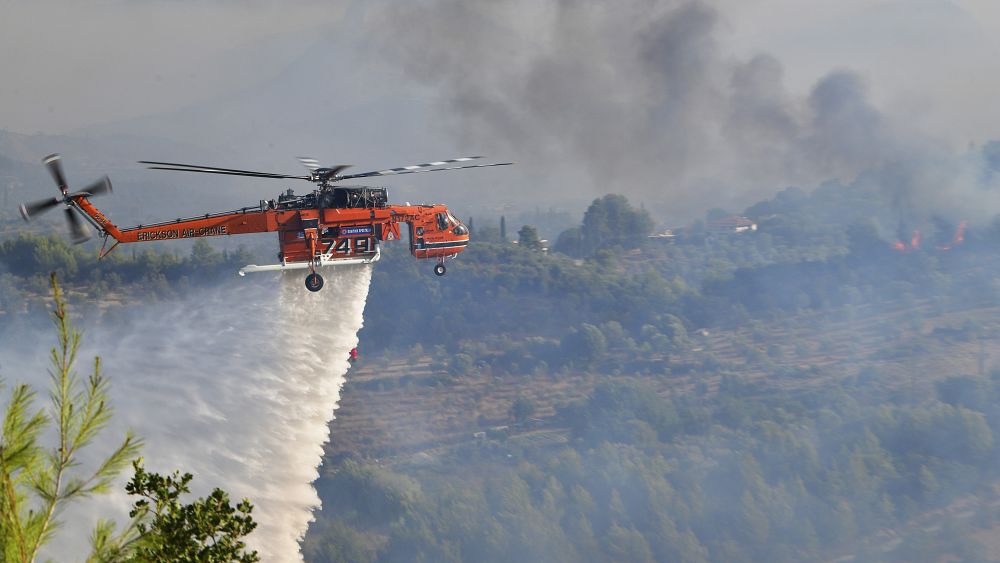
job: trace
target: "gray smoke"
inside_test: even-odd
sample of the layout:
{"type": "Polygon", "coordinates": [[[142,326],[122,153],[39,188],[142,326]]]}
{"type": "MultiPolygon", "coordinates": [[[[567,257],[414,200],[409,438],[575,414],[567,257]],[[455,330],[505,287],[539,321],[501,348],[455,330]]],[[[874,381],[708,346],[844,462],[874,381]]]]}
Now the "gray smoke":
{"type": "Polygon", "coordinates": [[[388,8],[375,16],[381,36],[380,54],[440,94],[439,112],[468,144],[517,159],[535,195],[537,182],[546,184],[553,200],[622,192],[679,218],[712,206],[738,209],[789,185],[811,187],[834,177],[850,183],[862,172],[875,171],[907,169],[907,186],[892,185],[914,199],[949,189],[966,178],[958,171],[967,164],[945,147],[905,130],[870,102],[864,78],[847,70],[833,70],[819,80],[806,95],[789,92],[784,85],[783,65],[766,53],[739,59],[719,47],[723,19],[707,2],[696,0],[634,0],[626,2],[595,2],[503,0],[486,5],[455,0],[436,0],[388,8]]]}
{"type": "MultiPolygon", "coordinates": [[[[12,1],[0,23],[0,45],[12,54],[0,63],[0,102],[18,110],[0,114],[0,127],[25,132],[83,132],[86,145],[125,139],[113,162],[97,159],[94,167],[129,185],[122,168],[149,157],[291,172],[298,153],[372,170],[473,152],[519,163],[517,167],[397,177],[389,183],[399,201],[433,199],[479,215],[555,206],[577,210],[596,196],[618,191],[645,203],[665,219],[685,222],[711,206],[737,210],[791,185],[808,189],[833,178],[849,184],[863,173],[911,183],[888,188],[917,208],[959,207],[997,210],[992,193],[980,193],[975,165],[962,154],[970,138],[981,144],[992,137],[988,104],[999,87],[987,72],[998,12],[940,0],[878,2],[854,1],[805,7],[791,0],[638,0],[585,2],[542,0],[299,3],[293,10],[269,0],[238,3],[115,2],[83,8],[64,0],[41,2],[12,1]],[[45,21],[56,42],[35,32],[34,21],[45,21]],[[787,25],[770,13],[792,11],[787,25]],[[951,147],[927,139],[927,133],[947,139],[951,147]],[[779,56],[759,53],[762,44],[779,56]]],[[[30,154],[29,162],[58,149],[68,157],[81,150],[52,138],[30,154]]],[[[194,185],[198,180],[162,178],[165,185],[194,185]]],[[[274,191],[261,183],[261,196],[274,191]]]]}
{"type": "MultiPolygon", "coordinates": [[[[266,561],[301,561],[298,544],[320,500],[312,487],[348,366],[348,351],[356,345],[371,273],[369,266],[326,271],[327,287],[314,295],[303,287],[301,274],[291,274],[282,279],[260,276],[234,281],[214,290],[200,291],[183,301],[154,304],[103,321],[104,327],[86,331],[79,372],[86,373],[88,358],[102,356],[116,411],[105,440],[90,453],[96,455],[129,427],[147,442],[142,453],[149,469],[165,473],[177,469],[194,473],[193,492],[202,496],[216,486],[227,490],[235,500],[247,496],[255,505],[254,516],[259,525],[250,542],[266,561]]],[[[100,517],[115,517],[123,523],[132,499],[127,498],[121,486],[116,494],[80,503],[66,513],[64,527],[48,555],[60,560],[78,559],[92,524],[100,517]]],[[[11,349],[17,342],[0,343],[7,381],[30,381],[38,390],[45,390],[44,350],[55,338],[43,331],[29,340],[37,343],[39,350],[11,349]]]]}

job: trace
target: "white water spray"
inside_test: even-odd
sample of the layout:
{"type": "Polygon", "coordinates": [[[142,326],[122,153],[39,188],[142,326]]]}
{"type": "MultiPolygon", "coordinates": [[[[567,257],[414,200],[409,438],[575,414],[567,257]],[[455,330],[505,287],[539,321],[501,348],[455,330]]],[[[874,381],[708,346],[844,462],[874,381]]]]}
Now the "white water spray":
{"type": "MultiPolygon", "coordinates": [[[[129,427],[147,442],[142,452],[148,469],[162,473],[177,469],[195,474],[192,491],[201,496],[218,486],[229,492],[234,502],[246,496],[255,506],[253,516],[259,525],[248,541],[266,561],[302,561],[298,545],[320,500],[313,487],[348,364],[348,353],[356,344],[371,275],[369,266],[352,266],[324,272],[327,287],[315,294],[304,289],[301,275],[287,275],[279,279],[260,276],[243,284],[234,282],[216,290],[195,290],[188,300],[143,306],[115,328],[86,331],[77,371],[86,374],[93,355],[100,355],[110,380],[115,415],[102,443],[91,452],[96,458],[129,427]]],[[[48,555],[62,561],[80,559],[85,537],[98,517],[116,517],[123,521],[132,500],[122,492],[75,504],[62,518],[66,524],[48,555]]],[[[36,389],[45,389],[44,372],[29,379],[36,389]]],[[[6,373],[10,381],[22,379],[20,374],[6,373]]],[[[54,335],[41,341],[47,345],[54,341],[54,335]]]]}

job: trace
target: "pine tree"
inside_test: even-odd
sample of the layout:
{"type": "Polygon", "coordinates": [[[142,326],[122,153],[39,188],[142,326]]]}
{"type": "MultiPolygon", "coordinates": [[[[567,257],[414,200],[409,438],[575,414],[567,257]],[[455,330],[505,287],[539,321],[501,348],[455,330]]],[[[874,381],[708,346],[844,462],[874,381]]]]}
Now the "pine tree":
{"type": "Polygon", "coordinates": [[[41,547],[51,540],[58,523],[58,514],[72,501],[108,491],[112,482],[139,450],[141,442],[129,432],[112,453],[90,470],[80,471],[80,451],[92,443],[109,422],[112,412],[107,396],[108,381],[101,374],[100,358],[95,358],[92,373],[84,383],[73,370],[82,334],[72,326],[60,288],[53,272],[50,279],[54,300],[53,320],[57,330],[57,346],[51,349],[51,403],[48,412],[34,408],[34,392],[23,383],[13,388],[5,410],[0,445],[0,537],[2,561],[35,561],[41,547]],[[40,437],[51,425],[55,426],[56,445],[48,449],[39,443],[40,437]]]}
{"type": "MultiPolygon", "coordinates": [[[[102,376],[100,358],[95,356],[92,374],[83,382],[73,370],[82,334],[73,327],[55,275],[50,275],[54,299],[53,319],[57,329],[57,346],[51,350],[51,402],[48,411],[34,407],[35,392],[25,383],[12,387],[0,427],[0,562],[30,562],[37,559],[40,549],[53,539],[61,511],[72,501],[106,492],[123,468],[137,456],[142,443],[129,432],[115,450],[91,469],[83,470],[80,452],[96,439],[109,423],[112,411],[108,398],[108,381],[102,376]],[[42,435],[51,433],[57,442],[51,449],[39,443],[42,435]]],[[[258,561],[257,553],[246,551],[242,538],[256,526],[250,515],[252,508],[246,498],[233,508],[226,493],[216,488],[209,497],[182,506],[177,498],[186,491],[192,475],[165,477],[144,471],[139,460],[132,462],[137,472],[126,491],[143,498],[134,505],[129,526],[116,536],[113,523],[101,520],[91,534],[92,552],[87,561],[151,561],[194,560],[210,562],[258,561]]]]}

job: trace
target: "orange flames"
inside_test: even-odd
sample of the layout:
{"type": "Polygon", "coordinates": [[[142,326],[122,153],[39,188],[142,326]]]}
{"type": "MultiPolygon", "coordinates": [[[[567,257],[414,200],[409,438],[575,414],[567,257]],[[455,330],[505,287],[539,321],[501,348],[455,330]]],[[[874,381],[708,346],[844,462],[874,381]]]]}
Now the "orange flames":
{"type": "Polygon", "coordinates": [[[959,224],[951,242],[947,244],[937,247],[943,251],[948,251],[964,242],[964,233],[967,225],[967,221],[963,220],[959,224]]]}
{"type": "MultiPolygon", "coordinates": [[[[898,240],[890,246],[892,249],[898,252],[906,252],[920,249],[922,238],[919,229],[914,231],[908,243],[898,240]]],[[[964,235],[967,224],[967,220],[962,220],[958,225],[952,239],[949,243],[942,245],[936,247],[941,251],[948,251],[960,245],[964,242],[964,235]]]]}
{"type": "Polygon", "coordinates": [[[912,250],[916,250],[920,248],[921,240],[921,234],[919,229],[913,231],[909,244],[901,241],[896,241],[892,246],[893,249],[900,252],[904,252],[912,250]]]}

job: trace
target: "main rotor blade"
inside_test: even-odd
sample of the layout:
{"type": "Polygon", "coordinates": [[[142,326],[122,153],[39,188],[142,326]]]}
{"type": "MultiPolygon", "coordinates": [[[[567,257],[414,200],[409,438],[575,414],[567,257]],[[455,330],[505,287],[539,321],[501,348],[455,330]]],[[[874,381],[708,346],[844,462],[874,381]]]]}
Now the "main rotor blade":
{"type": "Polygon", "coordinates": [[[74,209],[69,207],[65,208],[66,216],[68,222],[72,240],[74,244],[79,244],[89,239],[90,237],[81,223],[74,209]]]}
{"type": "Polygon", "coordinates": [[[310,170],[315,171],[321,168],[318,160],[314,158],[308,157],[297,157],[300,162],[307,168],[310,170]]]}
{"type": "Polygon", "coordinates": [[[113,190],[112,185],[108,176],[104,176],[104,177],[83,189],[82,192],[88,193],[92,196],[96,196],[112,192],[113,190]]]}
{"type": "Polygon", "coordinates": [[[336,176],[342,171],[353,166],[348,164],[338,164],[325,167],[320,166],[317,159],[305,157],[299,157],[300,162],[307,168],[313,172],[311,179],[315,181],[317,180],[328,179],[336,176]]]}
{"type": "MultiPolygon", "coordinates": [[[[482,156],[471,156],[469,157],[462,157],[408,166],[400,167],[378,171],[363,173],[365,175],[391,175],[398,174],[419,169],[445,165],[458,162],[463,162],[483,158],[482,156]]],[[[365,177],[360,174],[352,177],[365,177]]]]}
{"type": "Polygon", "coordinates": [[[21,205],[20,210],[22,217],[27,221],[44,212],[58,205],[63,201],[59,198],[51,198],[21,205]]]}
{"type": "Polygon", "coordinates": [[[239,172],[230,172],[218,170],[208,170],[181,168],[150,166],[148,169],[190,172],[206,173],[222,175],[230,175],[248,177],[253,177],[279,179],[292,179],[311,180],[310,176],[299,176],[283,175],[263,173],[239,172]]]}
{"type": "Polygon", "coordinates": [[[423,169],[397,169],[382,171],[340,176],[332,179],[332,181],[337,181],[350,179],[377,176],[409,174],[414,173],[430,172],[452,170],[475,168],[490,167],[512,165],[513,162],[486,164],[451,167],[423,169]]]}
{"type": "Polygon", "coordinates": [[[348,168],[352,167],[352,165],[344,164],[339,164],[328,167],[324,169],[320,169],[323,174],[328,174],[328,177],[335,177],[342,171],[348,168]]]}
{"type": "Polygon", "coordinates": [[[228,175],[238,175],[242,176],[287,179],[297,179],[310,180],[311,176],[297,176],[245,170],[193,165],[173,163],[150,161],[138,161],[142,164],[147,164],[149,169],[180,171],[208,173],[228,175]]]}
{"type": "Polygon", "coordinates": [[[56,183],[60,191],[65,195],[68,191],[68,187],[61,165],[61,157],[57,154],[53,154],[44,158],[43,161],[56,183]]]}

